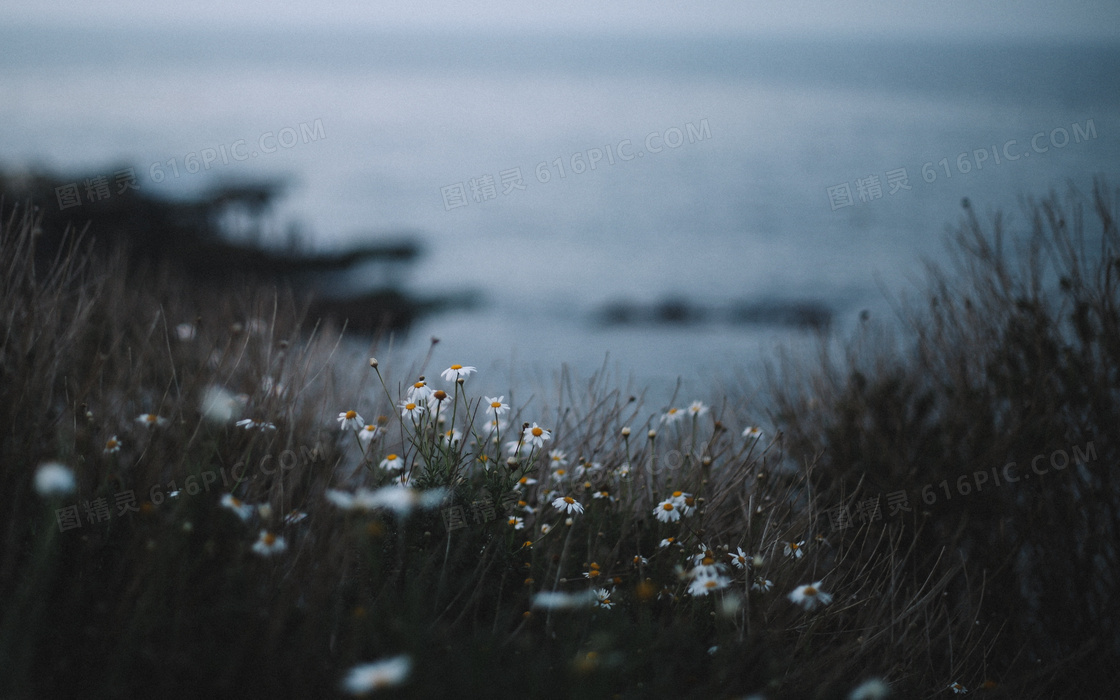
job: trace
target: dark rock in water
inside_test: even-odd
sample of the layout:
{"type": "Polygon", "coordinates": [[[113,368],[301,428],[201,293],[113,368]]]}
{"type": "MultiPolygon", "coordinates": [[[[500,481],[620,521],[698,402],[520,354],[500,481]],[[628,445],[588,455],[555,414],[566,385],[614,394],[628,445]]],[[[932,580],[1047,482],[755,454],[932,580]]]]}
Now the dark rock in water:
{"type": "Polygon", "coordinates": [[[703,315],[700,309],[695,308],[682,299],[668,299],[661,302],[655,307],[655,316],[658,322],[678,324],[697,321],[701,319],[703,315]]]}
{"type": "MultiPolygon", "coordinates": [[[[239,220],[251,235],[260,235],[260,221],[284,185],[275,181],[233,183],[184,201],[163,200],[149,194],[137,183],[133,169],[126,166],[109,170],[113,174],[63,178],[37,173],[15,175],[0,173],[0,216],[6,221],[30,203],[43,231],[37,241],[36,264],[47,265],[58,254],[68,228],[85,233],[95,247],[107,252],[119,249],[128,257],[130,269],[134,271],[166,263],[193,282],[203,284],[248,283],[284,283],[305,294],[332,285],[333,277],[372,261],[395,265],[409,264],[421,255],[421,247],[413,238],[403,236],[334,253],[308,254],[253,245],[230,240],[228,221],[239,220]]],[[[442,300],[419,301],[392,289],[377,289],[376,282],[357,294],[312,302],[311,315],[347,319],[355,330],[405,329],[420,313],[442,306],[442,300]]]]}
{"type": "Polygon", "coordinates": [[[823,328],[830,325],[832,318],[832,310],[819,302],[797,301],[766,301],[753,303],[740,303],[732,308],[730,314],[732,322],[738,323],[815,328],[823,328]]]}
{"type": "Polygon", "coordinates": [[[775,300],[759,301],[739,301],[722,307],[705,307],[683,299],[673,298],[650,304],[622,301],[617,301],[604,305],[595,316],[596,320],[603,325],[619,325],[684,324],[709,322],[814,328],[823,328],[830,325],[833,313],[829,307],[820,302],[775,300]]]}

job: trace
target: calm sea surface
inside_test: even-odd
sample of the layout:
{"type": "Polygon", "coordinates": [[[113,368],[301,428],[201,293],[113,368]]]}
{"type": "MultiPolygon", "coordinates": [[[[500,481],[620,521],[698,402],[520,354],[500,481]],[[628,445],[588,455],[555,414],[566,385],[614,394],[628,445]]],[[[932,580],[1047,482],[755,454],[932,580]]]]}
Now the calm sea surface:
{"type": "MultiPolygon", "coordinates": [[[[1002,208],[1021,226],[1019,198],[1073,185],[1087,190],[1098,173],[1120,185],[1120,49],[1106,46],[658,38],[591,36],[453,36],[441,35],[70,32],[6,26],[0,39],[0,167],[42,166],[61,172],[109,173],[122,162],[136,167],[141,187],[178,197],[233,178],[286,177],[290,184],[272,219],[270,239],[281,244],[294,220],[311,246],[328,249],[407,230],[420,238],[428,254],[393,279],[416,293],[480,299],[478,306],[429,317],[393,345],[398,358],[417,359],[433,334],[441,339],[432,364],[477,364],[495,391],[524,376],[547,381],[564,361],[584,375],[604,364],[662,396],[681,376],[688,396],[708,398],[714,385],[739,373],[749,378],[776,346],[803,341],[805,333],[787,327],[725,322],[737,305],[818,304],[833,310],[837,330],[847,332],[864,309],[889,318],[887,295],[915,290],[924,256],[942,260],[945,229],[959,220],[961,197],[969,197],[982,215],[1002,208]],[[643,308],[674,298],[708,311],[708,319],[694,324],[607,326],[595,320],[603,306],[625,302],[643,308]]],[[[383,280],[383,270],[356,274],[354,285],[383,280]]]]}

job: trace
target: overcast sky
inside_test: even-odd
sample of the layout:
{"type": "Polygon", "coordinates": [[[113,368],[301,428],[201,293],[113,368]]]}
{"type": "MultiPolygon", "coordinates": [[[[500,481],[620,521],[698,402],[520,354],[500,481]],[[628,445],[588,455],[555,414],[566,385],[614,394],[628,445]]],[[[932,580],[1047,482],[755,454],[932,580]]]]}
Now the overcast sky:
{"type": "Polygon", "coordinates": [[[678,2],[667,0],[580,0],[544,5],[532,2],[501,0],[424,0],[315,2],[311,0],[195,0],[121,0],[107,4],[76,0],[8,0],[0,5],[0,23],[75,27],[172,25],[205,28],[256,28],[305,27],[334,28],[421,28],[472,31],[480,29],[558,30],[646,32],[823,35],[882,35],[1005,39],[1009,38],[1120,39],[1120,0],[944,0],[916,3],[911,0],[786,0],[779,2],[716,0],[704,2],[678,2]]]}

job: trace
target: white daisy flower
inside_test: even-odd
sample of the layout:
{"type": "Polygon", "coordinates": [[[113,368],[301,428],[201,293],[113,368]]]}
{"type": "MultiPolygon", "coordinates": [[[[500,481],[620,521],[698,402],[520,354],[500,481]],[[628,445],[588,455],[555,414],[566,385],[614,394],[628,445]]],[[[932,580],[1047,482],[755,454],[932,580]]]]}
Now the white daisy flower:
{"type": "Polygon", "coordinates": [[[761,576],[756,576],[754,581],[751,586],[751,589],[757,591],[764,593],[769,592],[773,586],[773,582],[761,576]]]}
{"type": "Polygon", "coordinates": [[[558,450],[550,450],[549,455],[550,464],[553,468],[566,466],[568,464],[566,452],[558,450]]]}
{"type": "Polygon", "coordinates": [[[660,422],[663,424],[669,424],[678,422],[684,415],[684,411],[675,407],[670,407],[666,413],[661,416],[660,422]]]}
{"type": "Polygon", "coordinates": [[[675,538],[671,537],[667,538],[663,538],[659,544],[659,548],[663,548],[668,547],[672,545],[676,542],[675,538]]]}
{"type": "Polygon", "coordinates": [[[411,659],[406,654],[394,657],[356,666],[350,669],[341,684],[342,690],[352,695],[366,695],[374,691],[401,685],[407,679],[411,669],[411,659]]]}
{"type": "Polygon", "coordinates": [[[738,569],[742,570],[746,568],[749,556],[743,551],[741,547],[737,547],[737,552],[732,553],[728,553],[728,555],[731,559],[733,565],[738,569]]]}
{"type": "Polygon", "coordinates": [[[206,419],[216,423],[224,424],[229,421],[240,407],[237,399],[233,394],[221,387],[212,385],[207,388],[201,404],[201,410],[206,419]]]}
{"type": "Polygon", "coordinates": [[[543,447],[543,442],[551,439],[551,431],[541,428],[538,424],[534,422],[531,427],[525,429],[523,435],[523,442],[528,443],[538,448],[543,447]]]}
{"type": "Polygon", "coordinates": [[[447,382],[454,382],[460,378],[467,379],[472,373],[476,371],[476,368],[472,366],[465,366],[454,364],[440,374],[447,382]]]}
{"type": "Polygon", "coordinates": [[[262,529],[258,539],[252,547],[253,551],[261,556],[268,557],[286,550],[287,544],[284,538],[262,529]]]}
{"type": "Polygon", "coordinates": [[[286,524],[292,525],[297,524],[307,518],[308,514],[304,512],[296,510],[293,510],[285,515],[283,519],[286,524]]]}
{"type": "Polygon", "coordinates": [[[383,431],[380,427],[373,425],[365,425],[358,433],[359,439],[363,445],[367,446],[381,435],[383,431]]]}
{"type": "Polygon", "coordinates": [[[680,512],[681,516],[689,516],[695,511],[695,500],[692,494],[678,491],[672,493],[671,499],[674,505],[680,512]]]}
{"type": "Polygon", "coordinates": [[[504,403],[504,395],[496,398],[490,397],[485,397],[486,411],[489,414],[498,418],[509,412],[510,408],[507,404],[504,403]]]}
{"type": "Polygon", "coordinates": [[[787,556],[791,556],[795,558],[799,558],[803,557],[803,549],[804,541],[800,541],[798,542],[786,542],[784,548],[784,554],[787,556]]]}
{"type": "Polygon", "coordinates": [[[882,700],[888,697],[890,693],[890,686],[880,679],[876,678],[872,678],[864,682],[852,690],[848,696],[848,700],[882,700]]]}
{"type": "Polygon", "coordinates": [[[832,602],[832,595],[820,590],[821,581],[813,583],[799,586],[788,594],[788,598],[793,602],[802,606],[805,610],[810,611],[814,609],[817,605],[826,605],[832,602]]]}
{"type": "Polygon", "coordinates": [[[699,401],[693,401],[687,410],[692,417],[698,417],[707,413],[709,408],[699,401]]]}
{"type": "Polygon", "coordinates": [[[551,472],[550,476],[553,480],[558,482],[562,481],[568,477],[569,473],[566,469],[558,468],[551,472]]]}
{"type": "Polygon", "coordinates": [[[429,509],[437,507],[442,503],[446,496],[446,491],[440,487],[422,492],[410,487],[395,484],[383,487],[371,492],[366,489],[359,489],[354,496],[355,506],[367,510],[381,508],[391,510],[399,516],[406,516],[415,508],[429,509]]]}
{"type": "Polygon", "coordinates": [[[514,488],[519,490],[526,487],[537,484],[539,482],[535,479],[531,478],[527,476],[522,476],[514,486],[514,488]]]}
{"type": "Polygon", "coordinates": [[[681,516],[680,511],[674,504],[671,499],[666,499],[658,504],[653,513],[660,522],[675,522],[679,520],[681,516]]]}
{"type": "Polygon", "coordinates": [[[196,334],[196,329],[191,323],[182,323],[175,326],[176,335],[180,341],[188,341],[193,340],[196,334]]]}
{"type": "Polygon", "coordinates": [[[427,401],[433,393],[433,391],[422,378],[409,387],[407,391],[407,397],[408,401],[418,403],[427,401]]]}
{"type": "Polygon", "coordinates": [[[354,410],[349,410],[344,412],[339,413],[338,418],[341,430],[361,430],[364,426],[364,421],[360,415],[354,410]]]}
{"type": "Polygon", "coordinates": [[[517,516],[512,516],[507,519],[508,524],[516,530],[520,530],[524,529],[524,518],[517,516]]]}
{"type": "MultiPolygon", "coordinates": [[[[427,400],[427,407],[429,411],[441,411],[443,402],[447,401],[449,399],[449,395],[443,390],[436,390],[431,393],[427,400]]],[[[441,426],[447,421],[446,416],[440,415],[438,420],[441,426]]]]}
{"type": "Polygon", "coordinates": [[[448,430],[441,435],[441,443],[448,446],[452,447],[458,444],[461,444],[462,438],[462,433],[457,430],[448,430]]]}
{"type": "Polygon", "coordinates": [[[523,457],[528,455],[532,451],[532,446],[523,441],[507,441],[504,445],[504,449],[510,456],[517,457],[523,457]]]}
{"type": "Polygon", "coordinates": [[[548,534],[551,530],[553,526],[546,524],[542,524],[540,529],[542,536],[548,534]]]}
{"type": "Polygon", "coordinates": [[[627,462],[614,470],[615,475],[621,478],[627,478],[630,474],[630,466],[627,462]]]}
{"type": "Polygon", "coordinates": [[[245,503],[231,494],[227,494],[222,495],[221,502],[222,506],[232,511],[244,521],[249,521],[255,510],[254,506],[245,503]]]}
{"type": "Polygon", "coordinates": [[[36,491],[41,497],[46,498],[69,495],[76,491],[76,479],[74,473],[69,467],[57,462],[48,462],[39,466],[35,473],[34,482],[36,491]]]}
{"type": "Polygon", "coordinates": [[[604,588],[598,588],[593,591],[596,598],[595,601],[598,607],[609,609],[614,605],[611,599],[612,592],[604,588]]]}
{"type": "Polygon", "coordinates": [[[155,414],[143,414],[135,418],[137,422],[150,428],[155,427],[163,427],[168,424],[168,420],[155,414]]]}
{"type": "Polygon", "coordinates": [[[106,454],[118,453],[121,448],[121,444],[117,436],[113,434],[106,442],[103,451],[106,454]]]}
{"type": "Polygon", "coordinates": [[[570,513],[583,513],[583,505],[570,496],[561,496],[563,497],[558,497],[552,501],[552,506],[563,512],[570,513]]]}
{"type": "MultiPolygon", "coordinates": [[[[508,427],[508,422],[496,418],[487,422],[485,428],[487,437],[496,433],[496,432],[503,431],[508,427]]],[[[495,442],[497,439],[495,436],[495,442]]]]}
{"type": "Polygon", "coordinates": [[[615,500],[612,498],[608,490],[602,490],[595,492],[592,496],[593,499],[606,499],[610,501],[615,500]]]}
{"type": "Polygon", "coordinates": [[[955,694],[965,694],[968,692],[967,688],[958,682],[954,682],[947,688],[955,694]]]}
{"type": "Polygon", "coordinates": [[[390,471],[400,471],[405,465],[402,457],[394,453],[391,453],[384,458],[380,463],[380,468],[390,471]]]}
{"type": "Polygon", "coordinates": [[[720,575],[725,567],[721,564],[716,563],[711,559],[705,559],[705,563],[696,566],[687,574],[691,578],[712,578],[720,575]]]}
{"type": "Polygon", "coordinates": [[[263,431],[266,430],[275,430],[276,426],[273,424],[265,422],[258,422],[253,419],[242,419],[244,420],[237,421],[235,425],[245,428],[247,430],[259,429],[263,431]]]}
{"type": "Polygon", "coordinates": [[[414,421],[419,420],[426,407],[421,403],[418,403],[415,399],[400,404],[401,414],[402,418],[407,418],[414,421]]]}
{"type": "Polygon", "coordinates": [[[334,505],[344,510],[350,510],[354,509],[355,503],[354,495],[343,491],[332,489],[327,489],[324,494],[325,498],[334,505]]]}
{"type": "Polygon", "coordinates": [[[713,576],[699,576],[694,578],[688,589],[689,594],[695,597],[702,597],[714,591],[726,588],[731,584],[730,579],[724,576],[717,575],[713,576]]]}
{"type": "Polygon", "coordinates": [[[742,436],[747,439],[754,439],[762,437],[762,432],[760,428],[753,426],[751,426],[744,429],[742,436]]]}
{"type": "Polygon", "coordinates": [[[597,601],[598,596],[593,591],[589,590],[578,593],[569,593],[558,591],[546,591],[538,592],[534,597],[531,607],[554,610],[572,609],[592,605],[597,601]]]}

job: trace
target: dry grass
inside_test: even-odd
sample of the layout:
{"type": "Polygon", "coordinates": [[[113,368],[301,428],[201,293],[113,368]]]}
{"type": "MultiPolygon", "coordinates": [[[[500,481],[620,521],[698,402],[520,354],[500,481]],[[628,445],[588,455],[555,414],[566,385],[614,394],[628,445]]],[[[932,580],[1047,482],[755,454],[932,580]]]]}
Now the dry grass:
{"type": "Polygon", "coordinates": [[[96,260],[78,235],[54,264],[35,269],[36,221],[25,215],[5,221],[0,237],[3,335],[0,347],[0,489],[8,504],[0,534],[0,694],[18,697],[264,695],[329,698],[354,664],[407,653],[415,667],[400,695],[543,696],[840,698],[869,676],[887,679],[896,697],[942,697],[955,680],[996,698],[1101,692],[1120,643],[1109,603],[1116,593],[1117,484],[1114,480],[1120,335],[1117,312],[1115,207],[1100,188],[1093,203],[1101,234],[1081,219],[1078,200],[1035,203],[1029,236],[1019,239],[997,222],[989,234],[968,210],[958,240],[962,270],[933,274],[928,305],[911,313],[905,339],[869,327],[838,362],[826,354],[821,367],[783,366],[763,403],[776,419],[759,440],[739,434],[759,420],[739,393],[718,397],[712,410],[668,425],[603,371],[582,382],[565,370],[553,394],[514,406],[503,442],[534,421],[553,431],[544,448],[511,463],[486,437],[480,396],[430,375],[429,383],[450,392],[446,423],[400,421],[400,387],[417,379],[391,367],[371,368],[334,330],[303,319],[300,301],[276,289],[189,289],[168,269],[126,274],[123,254],[96,260]],[[444,503],[403,516],[383,509],[345,510],[327,501],[327,491],[386,487],[396,478],[376,465],[389,453],[403,454],[417,490],[444,488],[444,503]],[[1032,456],[1094,444],[1095,462],[944,499],[939,484],[1016,461],[1023,475],[1032,456]],[[535,593],[609,588],[613,607],[547,611],[532,607],[535,593]],[[78,493],[51,501],[34,492],[35,467],[53,459],[76,473],[78,493]],[[367,454],[334,417],[349,409],[387,419],[367,454]],[[704,596],[687,594],[695,554],[721,564],[728,586],[704,596]],[[878,496],[883,515],[835,530],[828,512],[878,496]],[[692,495],[695,512],[672,524],[657,521],[653,510],[676,490],[692,495]],[[807,613],[786,597],[796,586],[818,581],[834,601],[807,613]],[[202,409],[213,386],[236,396],[229,415],[214,421],[202,409]],[[285,538],[287,550],[267,559],[251,550],[261,528],[285,538]],[[226,492],[265,509],[244,523],[219,501],[226,492]],[[585,506],[569,527],[550,500],[568,494],[585,506]],[[455,505],[483,520],[449,531],[443,516],[455,505]],[[1006,237],[1027,243],[1022,270],[1004,260],[1006,237]],[[55,509],[78,505],[82,527],[61,531],[55,509]],[[112,517],[90,523],[82,506],[105,497],[112,517]],[[911,511],[888,513],[885,494],[906,491],[911,511]],[[133,490],[140,512],[117,514],[116,494],[133,490]],[[526,529],[511,528],[501,500],[515,490],[523,505],[506,502],[526,529]],[[233,424],[241,416],[273,423],[276,430],[245,430],[233,424]],[[167,425],[148,429],[135,421],[144,412],[165,417],[167,425]],[[437,434],[455,427],[466,434],[458,444],[442,445],[437,434]],[[557,478],[549,449],[566,452],[565,476],[557,478]],[[742,570],[730,564],[739,548],[758,559],[742,570]],[[801,541],[804,557],[785,556],[784,543],[801,541]],[[120,453],[102,451],[112,435],[121,437],[120,453]],[[293,509],[308,513],[298,524],[282,520],[293,509]]]}

